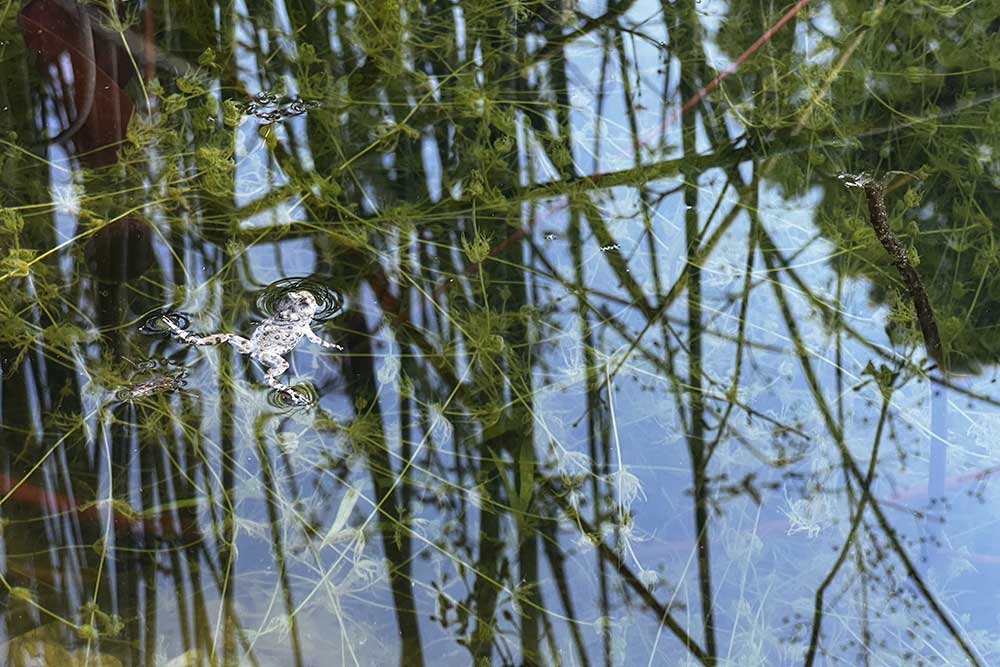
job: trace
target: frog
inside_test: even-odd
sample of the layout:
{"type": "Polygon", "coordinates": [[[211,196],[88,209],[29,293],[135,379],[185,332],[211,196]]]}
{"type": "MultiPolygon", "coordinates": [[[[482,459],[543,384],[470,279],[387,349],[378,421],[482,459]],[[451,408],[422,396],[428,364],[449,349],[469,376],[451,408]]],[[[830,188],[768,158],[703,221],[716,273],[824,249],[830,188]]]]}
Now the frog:
{"type": "Polygon", "coordinates": [[[232,333],[215,333],[202,336],[191,333],[179,325],[177,314],[166,312],[160,313],[159,317],[171,335],[182,343],[198,346],[231,345],[241,354],[247,355],[265,367],[264,379],[268,386],[296,405],[305,405],[310,401],[279,379],[290,367],[284,357],[295,348],[303,338],[326,349],[344,351],[344,347],[336,343],[323,339],[310,328],[319,307],[316,297],[309,290],[295,290],[282,295],[276,302],[273,314],[256,326],[248,338],[232,333]]]}
{"type": "Polygon", "coordinates": [[[126,403],[131,403],[157,394],[170,393],[183,389],[186,385],[187,368],[182,367],[178,368],[170,366],[166,371],[157,370],[158,364],[153,360],[136,365],[139,371],[131,378],[132,382],[128,385],[120,388],[115,393],[115,398],[119,401],[126,403]],[[139,377],[145,377],[140,381],[134,381],[139,377]]]}

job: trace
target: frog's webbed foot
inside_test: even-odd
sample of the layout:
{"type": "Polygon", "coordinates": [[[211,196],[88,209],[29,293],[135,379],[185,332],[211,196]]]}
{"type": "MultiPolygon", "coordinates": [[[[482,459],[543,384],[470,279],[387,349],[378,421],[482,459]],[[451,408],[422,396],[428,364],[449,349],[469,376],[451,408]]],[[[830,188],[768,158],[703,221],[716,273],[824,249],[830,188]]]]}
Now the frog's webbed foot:
{"type": "Polygon", "coordinates": [[[290,387],[284,390],[277,390],[275,391],[288,402],[284,405],[304,406],[311,405],[313,401],[309,397],[302,394],[294,389],[290,387]]]}
{"type": "Polygon", "coordinates": [[[146,318],[138,330],[144,335],[153,336],[176,336],[178,332],[182,332],[187,329],[190,323],[188,316],[183,313],[167,310],[153,313],[146,318]]]}

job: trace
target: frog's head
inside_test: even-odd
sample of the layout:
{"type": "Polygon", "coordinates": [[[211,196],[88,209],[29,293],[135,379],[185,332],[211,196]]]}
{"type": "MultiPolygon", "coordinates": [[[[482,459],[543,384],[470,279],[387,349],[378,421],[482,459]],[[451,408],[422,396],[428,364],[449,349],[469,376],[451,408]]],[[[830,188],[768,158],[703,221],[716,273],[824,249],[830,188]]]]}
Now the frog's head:
{"type": "Polygon", "coordinates": [[[275,319],[290,321],[310,321],[319,307],[313,294],[308,291],[302,290],[289,292],[281,297],[277,302],[275,319]]]}

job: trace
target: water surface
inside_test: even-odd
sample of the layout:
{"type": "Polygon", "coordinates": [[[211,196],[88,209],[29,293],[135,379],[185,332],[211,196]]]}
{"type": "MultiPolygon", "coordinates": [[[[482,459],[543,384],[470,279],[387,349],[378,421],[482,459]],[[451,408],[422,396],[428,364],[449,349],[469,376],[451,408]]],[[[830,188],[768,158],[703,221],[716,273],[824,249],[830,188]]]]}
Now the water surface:
{"type": "Polygon", "coordinates": [[[999,3],[832,1],[776,5],[709,0],[590,2],[283,2],[33,0],[0,7],[0,662],[10,665],[196,666],[457,665],[988,665],[1000,662],[996,496],[1000,394],[995,383],[1000,304],[998,47],[999,3]],[[343,352],[300,340],[279,378],[311,400],[294,406],[265,383],[267,367],[230,344],[194,346],[143,327],[156,312],[184,313],[189,332],[249,336],[275,312],[276,294],[305,285],[328,302],[310,329],[343,352]],[[885,186],[882,232],[870,195],[846,184],[862,173],[885,186]],[[885,229],[903,252],[887,251],[885,229]]]}

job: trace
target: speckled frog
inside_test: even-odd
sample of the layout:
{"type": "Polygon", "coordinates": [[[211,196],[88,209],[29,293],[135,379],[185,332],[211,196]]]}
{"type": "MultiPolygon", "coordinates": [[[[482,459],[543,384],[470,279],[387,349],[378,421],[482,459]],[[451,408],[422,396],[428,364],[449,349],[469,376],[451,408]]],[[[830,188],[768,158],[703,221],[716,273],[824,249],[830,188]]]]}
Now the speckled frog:
{"type": "Polygon", "coordinates": [[[131,403],[159,394],[164,394],[182,390],[186,383],[187,369],[182,367],[178,368],[167,365],[163,370],[159,370],[155,361],[148,361],[139,365],[139,370],[128,385],[119,388],[115,394],[116,399],[122,402],[131,403]]]}
{"type": "Polygon", "coordinates": [[[290,366],[283,356],[292,351],[303,337],[325,348],[343,350],[342,346],[322,339],[310,327],[318,308],[317,300],[311,292],[302,290],[288,292],[277,301],[274,314],[259,324],[248,339],[235,334],[217,333],[204,336],[195,335],[181,328],[167,312],[160,316],[172,335],[183,343],[202,346],[230,343],[242,354],[248,354],[253,359],[265,366],[265,381],[270,387],[286,396],[291,402],[301,405],[306,404],[308,400],[278,379],[290,366]]]}

